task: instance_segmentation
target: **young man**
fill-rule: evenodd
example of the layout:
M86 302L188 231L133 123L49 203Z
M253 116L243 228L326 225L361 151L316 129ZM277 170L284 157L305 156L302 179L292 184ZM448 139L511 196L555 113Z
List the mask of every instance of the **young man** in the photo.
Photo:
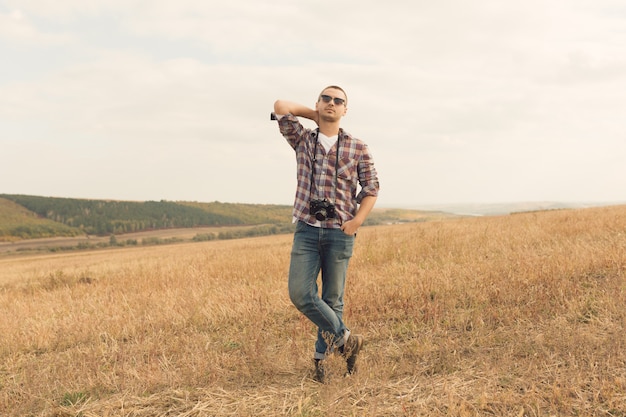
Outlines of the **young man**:
M340 121L347 111L347 96L343 89L337 86L329 86L323 90L313 108L288 101L279 100L275 102L271 119L277 119L280 131L297 155L297 185L293 213L296 228L292 248L288 283L290 299L297 308L318 327L318 332L314 355L316 380L324 382L326 376L324 358L336 347L346 360L348 376L356 371L356 361L363 344L363 336L352 334L343 321L343 300L347 269L357 231L363 223L375 204L379 188L379 182L372 157L366 144L343 130L340 126ZM316 130L305 128L299 121L299 117L310 119L318 125ZM318 294L317 278L321 269L321 299Z

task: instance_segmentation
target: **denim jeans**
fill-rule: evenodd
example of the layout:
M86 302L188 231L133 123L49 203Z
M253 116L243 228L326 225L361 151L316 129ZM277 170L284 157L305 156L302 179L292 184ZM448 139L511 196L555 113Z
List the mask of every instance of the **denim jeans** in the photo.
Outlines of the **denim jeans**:
M292 248L288 283L290 299L297 309L301 312L318 327L314 358L323 359L327 351L335 346L342 346L350 333L342 320L344 303L343 298L348 264L353 251L355 236L346 235L341 229L335 229L315 227L299 221L296 226ZM317 279L321 269L321 299L318 293L318 286Z

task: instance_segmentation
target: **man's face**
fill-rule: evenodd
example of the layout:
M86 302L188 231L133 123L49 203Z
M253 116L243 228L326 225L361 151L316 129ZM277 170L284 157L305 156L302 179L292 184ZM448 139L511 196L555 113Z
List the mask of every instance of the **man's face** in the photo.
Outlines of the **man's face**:
M320 119L331 122L337 121L347 113L347 103L345 94L340 90L328 88L321 93L316 104L316 109L318 112Z

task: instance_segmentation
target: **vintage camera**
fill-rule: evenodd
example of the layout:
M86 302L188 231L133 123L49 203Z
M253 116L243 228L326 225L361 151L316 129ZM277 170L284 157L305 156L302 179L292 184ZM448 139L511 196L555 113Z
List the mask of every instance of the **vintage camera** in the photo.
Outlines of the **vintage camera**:
M328 219L335 218L335 206L327 200L323 199L324 200L310 200L310 214L315 216L318 221L323 221Z

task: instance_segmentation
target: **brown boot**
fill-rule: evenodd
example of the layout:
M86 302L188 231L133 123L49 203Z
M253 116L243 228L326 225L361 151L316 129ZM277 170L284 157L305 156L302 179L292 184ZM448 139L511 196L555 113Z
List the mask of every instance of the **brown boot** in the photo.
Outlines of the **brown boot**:
M322 383L322 384L326 382L326 365L324 360L320 359L316 359L314 360L315 364L315 373L314 378L317 382Z
M347 366L347 376L355 373L357 369L356 362L358 358L358 354L363 346L364 340L363 335L356 335L350 334L346 342L343 347L342 354L346 360Z

